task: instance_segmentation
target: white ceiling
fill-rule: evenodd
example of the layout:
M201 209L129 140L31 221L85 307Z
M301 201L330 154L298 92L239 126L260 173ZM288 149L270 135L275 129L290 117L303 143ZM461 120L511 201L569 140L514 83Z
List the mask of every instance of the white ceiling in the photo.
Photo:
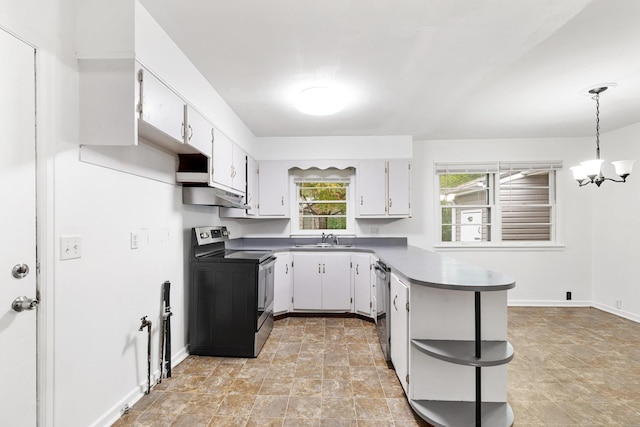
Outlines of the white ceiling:
M434 139L587 136L595 134L595 104L582 90L604 82L617 82L617 87L601 94L601 130L605 132L640 121L640 0L188 0L141 0L142 5L149 11L256 136L387 135L413 135L415 139ZM319 79L350 87L356 100L339 114L321 117L306 116L294 109L290 98L301 86Z

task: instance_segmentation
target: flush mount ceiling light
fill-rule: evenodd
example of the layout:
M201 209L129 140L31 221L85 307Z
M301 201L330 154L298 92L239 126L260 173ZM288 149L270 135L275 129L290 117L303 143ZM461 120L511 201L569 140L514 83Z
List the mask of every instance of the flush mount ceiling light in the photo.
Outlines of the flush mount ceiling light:
M317 86L304 89L298 94L295 105L298 110L306 114L318 116L322 116L334 114L342 110L346 104L346 96L342 91L336 88L324 86Z
M588 93L592 95L592 99L596 101L596 159L584 161L579 165L569 168L572 170L574 179L577 181L580 187L584 186L591 183L595 183L598 187L606 180L624 183L626 179L631 173L635 160L624 160L611 162L615 168L616 174L622 179L614 179L602 176L601 167L604 160L600 159L600 148L599 133L600 129L599 110L599 102L600 94L609 88L605 85L588 90Z

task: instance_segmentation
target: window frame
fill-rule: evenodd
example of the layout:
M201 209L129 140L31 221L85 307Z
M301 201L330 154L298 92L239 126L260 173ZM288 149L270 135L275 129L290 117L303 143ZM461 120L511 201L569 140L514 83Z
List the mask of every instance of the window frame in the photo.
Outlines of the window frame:
M434 180L435 233L434 247L440 250L444 249L485 248L556 248L564 246L563 241L562 224L560 220L563 211L562 202L562 187L558 185L562 172L562 161L545 161L526 162L516 161L499 161L475 163L469 162L434 162L433 174ZM523 170L532 169L549 171L549 185L550 229L550 240L502 240L503 207L508 206L500 202L500 177L501 171L519 169ZM456 241L452 242L442 241L442 213L443 209L440 198L440 176L444 174L446 169L451 174L476 173L488 175L490 201L485 205L481 206L490 209L490 223L491 236L489 241L472 242L468 241ZM472 209L477 205L460 205L460 207Z
M323 233L327 234L332 233L339 236L355 236L355 215L354 188L353 171L330 168L326 170L317 170L311 175L307 174L295 173L290 174L291 202L291 209L290 232L291 236L319 236ZM345 184L346 196L346 229L342 230L338 229L328 229L306 230L300 228L300 216L299 211L300 199L299 182L339 182Z

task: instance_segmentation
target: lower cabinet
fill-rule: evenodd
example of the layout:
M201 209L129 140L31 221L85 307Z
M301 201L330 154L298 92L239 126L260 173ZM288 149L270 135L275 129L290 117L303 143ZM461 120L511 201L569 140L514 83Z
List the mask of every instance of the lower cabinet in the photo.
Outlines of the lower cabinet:
M292 278L293 274L291 266L291 254L287 252L280 253L276 253L275 271L274 278L274 315L285 313L290 310L291 305L292 285Z
M351 311L352 304L350 275L351 271L351 258L349 253L333 253L327 252L315 253L293 253L293 310L300 310Z
M352 281L354 289L354 309L355 313L370 317L374 316L375 306L373 303L375 296L372 286L373 281L372 276L372 256L368 254L354 254L351 255L352 275Z
M408 357L409 341L408 320L409 308L408 304L409 298L409 287L395 274L391 273L390 288L390 334L391 339L390 346L391 361L394 367L396 373L407 396L409 396L408 389L409 378L408 375Z

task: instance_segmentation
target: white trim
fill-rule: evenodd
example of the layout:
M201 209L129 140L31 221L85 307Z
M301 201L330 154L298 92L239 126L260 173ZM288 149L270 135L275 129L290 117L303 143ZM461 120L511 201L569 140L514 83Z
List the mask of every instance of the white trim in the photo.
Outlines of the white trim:
M561 308L565 307L585 307L598 309L628 320L638 323L640 323L640 315L635 314L619 309L603 304L597 303L590 301L579 301L575 300L569 301L558 301L536 300L526 300L522 301L516 300L508 300L507 305L510 307L557 307Z
M145 396L145 391L147 386L145 377L145 382L137 386L127 394L95 421L91 425L91 427L107 427L112 425L121 418L123 409L127 404L130 409L143 397ZM176 366L188 357L187 346L185 346L172 356L172 367ZM156 383L159 376L159 369L156 369L151 375L151 379L152 385ZM153 386L151 388L153 391Z
M591 301L579 300L564 301L560 300L508 300L507 303L508 306L519 307L592 307L593 305Z

